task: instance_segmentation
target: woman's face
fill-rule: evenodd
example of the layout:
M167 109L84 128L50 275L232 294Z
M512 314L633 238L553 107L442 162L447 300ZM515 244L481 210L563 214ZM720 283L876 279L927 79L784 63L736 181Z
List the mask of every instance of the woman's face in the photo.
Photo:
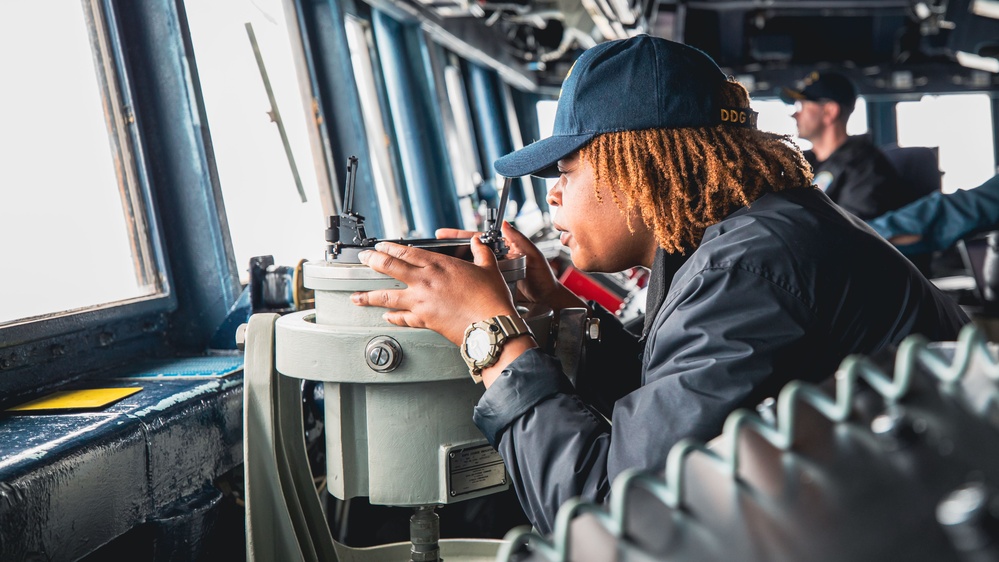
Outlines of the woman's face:
M608 273L621 271L637 266L651 267L656 245L654 236L641 217L637 209L629 211L634 232L629 231L627 216L613 200L610 186L601 185L602 200L597 199L595 189L595 175L593 166L575 153L557 162L561 177L548 193L547 200L552 209L554 227L561 232L560 242L569 248L573 263L577 268L587 271Z

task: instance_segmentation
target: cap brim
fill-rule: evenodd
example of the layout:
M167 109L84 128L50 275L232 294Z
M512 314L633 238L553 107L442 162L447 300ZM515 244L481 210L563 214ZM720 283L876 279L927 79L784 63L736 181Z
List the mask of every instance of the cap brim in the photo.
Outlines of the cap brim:
M798 101L802 101L808 99L806 95L802 92L797 90L793 90L788 88L781 88L780 93L780 98L784 103L788 104L792 104Z
M518 177L528 175L533 175L547 178L558 177L557 162L581 148L595 137L598 133L592 132L576 135L562 135L552 136L535 142L521 149L501 157L494 162L494 168L496 172L505 177Z

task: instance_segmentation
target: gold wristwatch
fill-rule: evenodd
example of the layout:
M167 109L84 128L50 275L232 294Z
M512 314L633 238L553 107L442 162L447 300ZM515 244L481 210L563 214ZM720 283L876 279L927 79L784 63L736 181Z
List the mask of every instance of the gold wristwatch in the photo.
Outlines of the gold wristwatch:
M480 383L482 379L481 370L495 364L499 357L506 341L524 335L534 336L526 322L519 316L500 315L471 324L465 331L460 353L469 368L471 376L475 383Z

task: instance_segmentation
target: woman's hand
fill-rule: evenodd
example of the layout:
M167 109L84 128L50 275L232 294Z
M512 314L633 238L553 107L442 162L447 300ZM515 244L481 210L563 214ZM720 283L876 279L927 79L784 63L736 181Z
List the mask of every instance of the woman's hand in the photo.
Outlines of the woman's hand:
M526 260L525 278L517 282L518 302L538 302L546 304L556 311L566 308L586 307L586 303L558 282L550 266L542 253L529 239L504 220L502 227L503 235L512 253L524 255ZM438 229L435 235L439 238L470 238L476 241L481 233L455 229Z
M354 293L351 297L353 303L362 306L377 306L390 309L383 317L393 325L432 329L457 345L462 343L465 329L471 324L497 315L516 315L517 313L508 288L497 266L494 253L475 236L470 236L473 263L429 251L387 242L379 242L373 251L362 251L359 257L361 261L376 271L390 276L406 284L406 289L378 290Z

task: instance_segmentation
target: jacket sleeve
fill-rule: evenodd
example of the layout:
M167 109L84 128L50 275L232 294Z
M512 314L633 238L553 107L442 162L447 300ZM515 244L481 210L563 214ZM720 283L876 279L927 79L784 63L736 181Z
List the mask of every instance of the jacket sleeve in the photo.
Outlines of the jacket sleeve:
M949 194L933 193L900 209L886 213L879 217L869 221L869 225L886 239L905 234L916 234L922 236L919 242L898 247L903 254L914 255L947 249L959 239L979 231L999 226L999 174L976 188L957 191Z
M712 269L698 273L666 299L645 352L644 386L616 401L611 425L575 394L556 360L534 349L513 362L484 394L475 409L473 420L502 455L526 514L540 532L551 533L558 507L578 495L590 501L606 501L612 480L626 467L662 471L669 449L684 436L707 440L719 434L726 415L753 395L754 389L770 375L777 352L799 340L812 313L796 296L758 274L742 270Z

